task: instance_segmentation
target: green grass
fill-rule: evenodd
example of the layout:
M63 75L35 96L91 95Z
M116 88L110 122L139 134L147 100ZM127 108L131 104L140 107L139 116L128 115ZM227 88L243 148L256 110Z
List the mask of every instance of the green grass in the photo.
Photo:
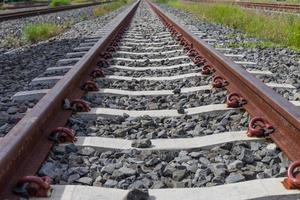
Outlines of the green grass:
M55 24L49 23L40 23L36 24L29 24L24 27L22 31L23 37L26 41L33 43L51 38L52 37L61 33L64 28L61 26Z
M217 4L189 3L187 4L174 0L166 1L168 0L157 0L160 2L165 3L171 7L184 10L194 14L197 17L207 20L207 21L225 25L231 28L236 29L248 34L249 36L264 39L270 42L289 47L293 49L300 50L300 18L294 15L278 15L268 16L258 12L241 9L240 7L231 5Z
M101 16L105 14L113 11L117 9L126 4L130 3L131 2L127 0L119 0L115 1L111 3L101 5L96 8L93 9L93 16L96 17Z
M59 6L66 5L70 5L71 3L71 1L69 0L51 0L50 4L48 5L53 8Z

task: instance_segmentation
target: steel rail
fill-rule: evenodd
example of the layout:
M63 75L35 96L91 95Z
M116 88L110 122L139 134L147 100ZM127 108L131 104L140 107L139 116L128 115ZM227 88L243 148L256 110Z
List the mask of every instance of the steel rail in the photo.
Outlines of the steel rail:
M46 8L27 10L23 11L6 13L0 14L0 22L3 21L7 20L16 19L24 17L34 16L39 15L46 14L63 11L68 10L75 9L92 6L98 5L110 2L112 1L102 1L104 2L87 3L89 4L73 5L61 6L53 8Z
M267 9L272 10L283 10L293 12L300 12L300 5L298 4L288 4L270 3L262 3L244 2L226 1L216 1L198 0L190 0L194 2L211 3L224 3L228 4L237 5L242 7L253 8Z
M236 4L240 6L251 8L263 8L273 10L284 10L295 11L299 11L300 13L300 5L294 4L283 4L261 3L243 2L236 2L233 4Z
M90 74L93 70L97 68L97 63L99 58L99 54L104 53L107 48L116 37L119 34L127 27L133 16L138 6L139 1L137 1L122 13L118 17L106 35L102 37L76 65L70 69L67 73L34 107L31 111L30 111L13 127L9 133L0 140L0 199L17 199L17 196L13 195L11 191L21 177L28 175L34 175L37 171L47 156L53 144L48 138L50 133L55 127L64 126L72 113L71 111L63 110L63 105L64 99L74 99L81 98L86 92L80 89L83 83L91 79Z
M206 59L211 66L216 70L216 75L220 76L227 80L229 84L226 88L231 92L238 93L247 100L247 104L243 106L252 117L262 117L275 127L275 131L269 136L293 162L300 159L300 109L293 105L287 100L245 70L243 68L212 48L203 41L185 29L182 25L175 21L154 4L148 1L151 7L158 16L165 22L172 25L175 30L182 34L183 38L188 41L199 54Z

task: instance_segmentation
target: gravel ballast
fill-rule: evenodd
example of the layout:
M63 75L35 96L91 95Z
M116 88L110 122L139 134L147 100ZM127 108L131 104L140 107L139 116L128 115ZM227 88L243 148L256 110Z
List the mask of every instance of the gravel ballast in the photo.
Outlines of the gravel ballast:
M115 17L118 14L119 10L116 11L98 18L80 22L71 27L68 31L56 37L50 39L50 40L16 49L0 54L0 65L1 63L0 75L0 136L4 135L13 127L16 122L20 120L29 106L29 108L34 106L36 102L14 102L11 97L17 92L27 90L33 87L29 85L31 80L39 76L49 67L53 67L57 66L57 60L64 58L66 54L73 51L72 49L78 46L84 39L84 38L100 32L102 27ZM23 19L26 20L34 20L35 17ZM75 17L76 10L67 11L72 12ZM42 16L47 20L47 14ZM22 20L13 20L22 23ZM92 8L84 8L88 10ZM9 23L9 21L1 23ZM11 28L16 27L10 25ZM58 12L61 14L65 12ZM50 14L51 16L56 14Z

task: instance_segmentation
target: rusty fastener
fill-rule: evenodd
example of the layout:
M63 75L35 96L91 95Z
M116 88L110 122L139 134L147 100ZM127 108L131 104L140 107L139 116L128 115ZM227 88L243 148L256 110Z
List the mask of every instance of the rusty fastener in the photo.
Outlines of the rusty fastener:
M300 175L299 171L295 173L296 168L299 168L300 166L300 160L296 160L298 161L294 161L288 168L287 175L288 177L284 179L284 181L282 183L286 189L300 189Z
M248 130L247 135L250 137L265 137L274 132L275 130L273 126L269 124L266 120L260 117L254 117L250 122L248 126Z
M97 62L97 66L100 68L105 67L109 67L110 66L108 62L106 60L102 59L101 59Z
M32 176L25 176L21 178L20 178L13 192L25 198L34 197L50 197L52 190L50 183L51 185L51 178L47 176L42 177Z
M226 96L226 103L228 107L232 108L236 108L241 107L247 103L247 99L246 101L240 94L236 93L230 93L230 94Z
M207 61L205 59L198 55L199 56L197 56L193 58L193 62L197 65L201 65L205 63Z
M71 103L71 107L72 107L74 111L79 112L87 112L91 110L91 109L87 102L81 99L74 99Z
M228 81L227 81L223 78L220 76L215 76L212 80L212 86L215 88L222 88L228 85L229 85Z
M109 45L113 47L118 47L119 46L118 41L114 41Z
M94 81L86 81L82 86L82 90L87 91L99 91L99 89L97 85Z
M109 46L106 50L106 51L112 53L110 52L115 52L116 51L116 47L115 49L116 46Z
M106 53L102 53L99 55L101 58L108 59L112 58L112 54L108 52L104 52Z
M188 56L193 57L197 56L198 54L198 52L194 49L190 49L187 53Z
M175 38L176 41L181 42L182 40L183 39L184 39L182 34L178 34Z
M92 71L90 75L93 79L94 78L105 77L105 76L102 70L98 69L96 69Z
M49 137L50 140L60 143L64 143L68 142L73 143L77 141L77 138L74 136L76 135L74 130L64 127L59 127L55 129L51 132L51 133Z
M214 68L210 65L208 64L206 64L202 67L201 72L203 75L209 75L215 72Z
M193 49L193 44L191 43L187 43L189 44L184 45L184 51L188 52L189 51L192 49Z
M180 45L184 46L189 44L187 40L184 38L183 37L180 41Z

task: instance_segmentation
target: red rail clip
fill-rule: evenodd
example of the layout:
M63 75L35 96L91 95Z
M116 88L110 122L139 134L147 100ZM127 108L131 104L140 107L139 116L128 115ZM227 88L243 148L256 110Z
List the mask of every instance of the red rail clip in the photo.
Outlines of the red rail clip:
M197 56L193 58L193 62L197 65L201 65L205 63L207 61L205 59L200 56Z
M105 50L108 52L115 52L116 50L115 46L110 46Z
M67 128L63 127L59 127L55 129L51 132L51 133L49 137L50 140L61 143L65 143L68 142L73 143L77 141L77 138L75 136L75 131L72 129Z
M83 90L88 91L99 91L99 89L97 85L94 81L87 81L83 84L82 88Z
M187 44L184 46L184 51L188 51L187 52L191 50L192 48L193 50L193 44L191 43Z
M104 67L109 67L110 66L108 62L106 60L102 59L97 62L97 66L101 68Z
M32 196L37 197L50 197L52 190L50 183L51 185L51 178L47 176L42 177L32 176L25 176L21 178L14 189L14 193L15 193L25 198L28 198Z
M211 66L207 64L205 64L202 68L201 73L204 75L208 75L214 73L215 71L212 66Z
M92 78L94 78L105 77L105 76L102 70L98 69L96 69L92 71L91 74L90 74Z
M286 189L300 189L300 175L299 171L295 173L296 168L299 168L300 166L300 160L293 162L288 168L287 175L288 177L284 179L284 181L282 183Z
M116 47L115 48L119 46L118 43L118 41L114 41L110 44L112 47Z
M101 58L108 59L112 58L112 54L108 52L104 52L106 53L101 53L100 56Z
M79 112L87 112L91 110L91 109L86 101L84 101L81 99L76 99L71 102L71 107L72 107L74 111Z
M247 135L250 137L265 137L274 132L275 130L273 126L269 124L266 120L260 117L254 117L250 122L248 126L248 130Z
M215 76L212 80L212 86L215 88L221 88L226 86L229 85L228 81L227 81L221 77L219 76Z
M247 103L247 102L242 96L237 93L230 93L230 94L226 96L226 103L228 107L232 108L236 108L241 107Z
M190 49L187 53L188 56L193 57L197 56L198 54L198 52L194 49ZM189 46L188 44L187 46Z
M184 39L182 34L178 34L177 36L176 34L175 40L179 42L183 41L181 40Z
M180 40L180 45L185 46L189 44L188 41L183 38Z

